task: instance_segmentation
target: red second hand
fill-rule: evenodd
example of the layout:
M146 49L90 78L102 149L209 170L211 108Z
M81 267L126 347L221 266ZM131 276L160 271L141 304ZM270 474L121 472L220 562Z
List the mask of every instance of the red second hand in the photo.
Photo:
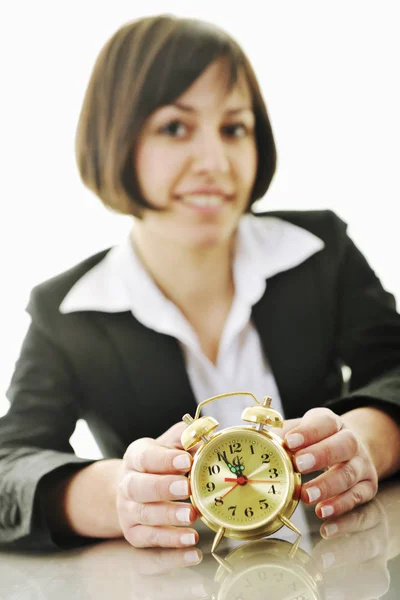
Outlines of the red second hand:
M222 496L221 497L222 500L224 498L240 484L238 483L236 483L236 485L232 487L229 491ZM235 479L231 479L234 481L237 481L236 477Z
M260 479L262 480L254 479L247 479L247 482L281 482L281 480L277 479ZM235 478L229 478L227 477L223 480L227 482L233 482L238 480Z

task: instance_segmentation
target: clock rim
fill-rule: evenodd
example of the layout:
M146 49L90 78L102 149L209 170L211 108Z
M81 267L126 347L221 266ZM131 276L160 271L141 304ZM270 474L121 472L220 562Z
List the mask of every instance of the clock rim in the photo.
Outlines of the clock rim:
M301 483L301 475L296 471L292 453L286 447L282 439L271 431L267 430L258 431L255 425L248 426L238 426L228 427L214 433L207 442L204 442L195 455L191 470L188 476L191 486L191 491L190 500L198 513L200 518L212 531L217 532L222 528L225 530L224 535L231 538L238 539L257 539L276 532L284 525L279 516L283 516L288 520L293 513L300 499ZM258 435L269 440L272 444L278 447L280 455L288 471L289 486L286 500L279 511L265 522L252 528L248 526L241 526L231 527L221 520L216 519L212 519L203 513L200 507L198 487L196 481L193 476L199 463L203 453L208 447L210 443L221 437L240 433L245 434L248 432Z

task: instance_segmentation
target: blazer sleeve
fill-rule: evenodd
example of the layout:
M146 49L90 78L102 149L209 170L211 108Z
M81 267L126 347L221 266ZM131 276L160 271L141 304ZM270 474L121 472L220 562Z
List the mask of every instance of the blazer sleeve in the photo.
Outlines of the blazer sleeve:
M77 421L80 417L79 390L67 358L57 344L40 325L40 319L33 319L23 342L7 394L10 404L9 412L0 419L0 543L23 548L48 548L69 547L61 540L57 541L48 528L40 497L40 484L47 479L47 483L93 462L76 456L69 442ZM75 538L75 544L79 545L79 538Z
M343 413L358 407L369 405L375 406L384 410L400 423L400 316L396 309L396 302L394 296L384 289L379 279L362 254L347 234L345 223L335 215L337 227L340 232L342 251L338 276L336 354L347 365L351 368L351 379L346 393L339 398L328 401L326 405L339 414Z

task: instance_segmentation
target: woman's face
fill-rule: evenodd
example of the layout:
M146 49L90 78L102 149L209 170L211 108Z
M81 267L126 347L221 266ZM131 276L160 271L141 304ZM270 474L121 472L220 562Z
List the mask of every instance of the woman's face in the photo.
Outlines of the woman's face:
M135 165L143 195L152 205L168 209L161 213L145 209L140 225L143 233L162 238L187 247L210 247L228 241L235 229L239 219L248 204L257 169L257 152L254 129L255 121L249 89L242 73L236 86L228 96L224 96L225 69L223 63L215 61L174 104L163 106L150 115L144 124L135 153Z

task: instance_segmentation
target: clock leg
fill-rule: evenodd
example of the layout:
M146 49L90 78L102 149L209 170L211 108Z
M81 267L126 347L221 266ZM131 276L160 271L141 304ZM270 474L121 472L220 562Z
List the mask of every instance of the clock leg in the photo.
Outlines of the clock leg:
M223 536L225 532L225 528L221 527L216 534L212 545L211 552L212 553L215 551Z
M295 525L291 523L291 521L282 515L280 515L279 518L284 525L285 525L300 536L301 536L301 532L297 529Z
M288 556L292 559L295 555L299 546L301 538L301 535L299 535L296 541L291 548Z
M229 574L233 575L235 572L233 568L231 566L228 561L221 557L217 554L216 553L212 553L212 554L215 559Z

